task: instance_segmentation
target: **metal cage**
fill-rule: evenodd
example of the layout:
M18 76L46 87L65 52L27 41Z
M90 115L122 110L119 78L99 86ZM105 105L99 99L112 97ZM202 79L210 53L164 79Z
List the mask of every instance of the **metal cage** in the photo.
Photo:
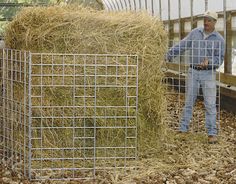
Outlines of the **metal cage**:
M135 167L134 161L137 157L137 123L138 101L138 57L133 55L89 54L60 54L36 53L7 49L2 49L1 54L1 67L2 95L1 106L2 110L1 119L2 126L1 133L1 159L7 161L9 167L18 169L31 180L42 180L46 179L57 180L93 179L98 172L106 171L113 172L124 172Z

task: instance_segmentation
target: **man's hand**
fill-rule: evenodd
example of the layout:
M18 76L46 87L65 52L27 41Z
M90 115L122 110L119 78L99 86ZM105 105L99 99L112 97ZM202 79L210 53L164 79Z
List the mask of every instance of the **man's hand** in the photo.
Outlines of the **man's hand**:
M171 62L171 58L166 54L164 60L167 62Z
M204 69L205 67L206 69L209 63L208 59L206 57L201 63L199 66Z

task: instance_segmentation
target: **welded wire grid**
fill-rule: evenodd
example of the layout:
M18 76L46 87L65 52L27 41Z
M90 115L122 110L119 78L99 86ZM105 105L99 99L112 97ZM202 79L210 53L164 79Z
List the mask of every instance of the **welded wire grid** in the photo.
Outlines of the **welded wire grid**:
M30 53L22 51L4 49L0 51L1 69L1 108L2 112L0 118L2 125L0 132L1 147L0 154L1 159L8 167L22 172L32 180L42 180L47 179L51 180L92 179L101 172L114 173L125 172L135 167L134 161L137 157L137 122L138 100L138 57L131 55L94 55Z
M168 69L166 71L166 76L163 81L166 86L167 90L166 94L167 102L167 115L165 119L166 123L174 130L179 130L180 122L183 115L183 111L185 103L186 95L187 95L186 91L187 87L188 73L192 65L194 65L193 58L199 58L203 60L205 57L211 60L215 60L215 56L220 58L221 47L220 43L216 41L208 41L204 40L202 41L190 41L182 42L182 45L179 45L179 42L174 41L170 42L169 46L169 50L174 46L178 46L178 52L169 52L171 57L167 58ZM196 102L193 109L193 115L190 121L190 127L189 131L194 132L206 132L205 123L206 122L205 115L205 107L203 99L203 95L202 88L206 87L198 84L192 84L195 85L199 85ZM218 66L214 66L207 71L213 75L205 80L214 81L216 75L216 101L217 117L216 121L218 131L220 128L220 75L213 67L220 67ZM207 70L199 71L199 76L203 74ZM198 57L199 52L203 53L203 57ZM188 46L188 42L192 42L190 49ZM213 49L213 51L210 55L208 49Z
M1 75L1 110L2 112L0 116L1 120L1 150L0 155L2 164L6 165L10 168L22 171L26 177L28 172L29 154L29 112L28 95L29 67L29 53L21 51L5 49L0 51Z
M84 179L95 178L95 175L102 171L115 173L116 172L125 172L135 166L129 161L135 161L137 152L137 127L138 75L137 56L115 55L93 55L61 54L50 54L32 53L31 80L31 105L31 144L31 179Z
M1 94L0 103L1 113L2 111L2 106L3 104L2 105L3 98L2 100L3 88L3 83L2 79L3 81L2 75L3 77L3 50L0 50L0 90ZM2 160L3 152L3 118L1 114L0 118L0 122L2 126L1 125L0 132L0 150L1 148L0 153L1 158Z

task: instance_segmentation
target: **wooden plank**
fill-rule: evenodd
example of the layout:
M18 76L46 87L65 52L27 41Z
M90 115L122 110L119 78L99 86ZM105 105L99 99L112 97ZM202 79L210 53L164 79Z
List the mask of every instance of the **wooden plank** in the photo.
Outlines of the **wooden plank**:
M220 78L220 82L221 82L230 86L235 86L236 88L236 76L231 74L221 73L220 72L220 77L218 74L217 77L217 81L219 76Z
M232 19L231 12L225 12L225 27L224 32L225 42L227 43L226 46L225 50L224 67L224 73L228 73L231 74L232 72L232 52L231 54L232 48Z

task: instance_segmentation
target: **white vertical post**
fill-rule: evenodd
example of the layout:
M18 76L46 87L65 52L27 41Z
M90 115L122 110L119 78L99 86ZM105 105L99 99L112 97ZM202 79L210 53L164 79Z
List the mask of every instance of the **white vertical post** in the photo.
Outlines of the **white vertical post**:
M193 29L193 20L194 22L193 17L193 0L191 0L190 4L191 2L190 6L192 7L190 7L191 19L191 29Z
M161 21L162 19L162 5L161 0L159 0L159 15Z
M179 0L178 3L179 19L179 40L181 40L181 0Z
M208 0L205 0L205 11L209 10L208 9Z

